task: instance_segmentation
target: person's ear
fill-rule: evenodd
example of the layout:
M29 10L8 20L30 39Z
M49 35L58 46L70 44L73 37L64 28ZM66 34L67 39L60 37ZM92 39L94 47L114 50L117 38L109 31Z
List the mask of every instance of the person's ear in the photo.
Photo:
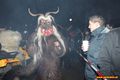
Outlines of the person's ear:
M101 23L97 22L95 23L98 28L100 25L100 24Z

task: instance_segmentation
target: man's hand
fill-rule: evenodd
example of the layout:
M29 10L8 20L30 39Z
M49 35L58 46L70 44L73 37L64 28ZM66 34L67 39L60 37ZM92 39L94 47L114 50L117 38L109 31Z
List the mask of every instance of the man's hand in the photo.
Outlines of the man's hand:
M60 44L57 40L55 43L54 41L54 46L58 48L60 51L61 49Z

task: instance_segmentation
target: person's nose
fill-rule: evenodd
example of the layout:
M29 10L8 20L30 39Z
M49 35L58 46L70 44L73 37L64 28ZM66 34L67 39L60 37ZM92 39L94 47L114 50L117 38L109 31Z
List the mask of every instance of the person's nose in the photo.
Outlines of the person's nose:
M90 25L88 25L89 30L90 29Z

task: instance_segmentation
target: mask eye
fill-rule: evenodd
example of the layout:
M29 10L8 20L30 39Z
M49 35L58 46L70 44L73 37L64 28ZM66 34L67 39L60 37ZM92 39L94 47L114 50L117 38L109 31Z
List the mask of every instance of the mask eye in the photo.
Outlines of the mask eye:
M47 24L50 24L52 22L47 21Z
M44 24L46 21L47 20L42 19L41 18L40 23Z

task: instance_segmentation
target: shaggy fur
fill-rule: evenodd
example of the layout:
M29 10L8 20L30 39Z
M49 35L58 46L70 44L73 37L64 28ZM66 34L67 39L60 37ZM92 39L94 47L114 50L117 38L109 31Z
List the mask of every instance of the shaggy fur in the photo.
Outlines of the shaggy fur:
M29 10L29 13L34 16L35 16L39 15L38 20L38 26L35 33L34 32L32 36L29 40L28 51L31 55L33 57L33 61L31 62L33 62L32 66L28 67L30 68L28 72L33 71L35 71L36 69L35 75L36 75L34 79L35 80L61 80L61 74L59 66L60 68L60 57L61 57L65 54L66 50L65 44L61 36L56 28L56 26L52 23L56 23L54 22L54 18L49 14L51 13L46 13L46 15L38 14L32 14ZM42 30L43 29L48 30L50 27L53 31L53 33L51 35L47 36L43 35L45 34L41 32ZM58 12L57 10L56 14Z
M21 34L17 31L7 30L3 30L5 31L1 31L0 34L0 41L2 48L0 49L8 52L13 52L18 50L20 44L21 38L22 40Z

